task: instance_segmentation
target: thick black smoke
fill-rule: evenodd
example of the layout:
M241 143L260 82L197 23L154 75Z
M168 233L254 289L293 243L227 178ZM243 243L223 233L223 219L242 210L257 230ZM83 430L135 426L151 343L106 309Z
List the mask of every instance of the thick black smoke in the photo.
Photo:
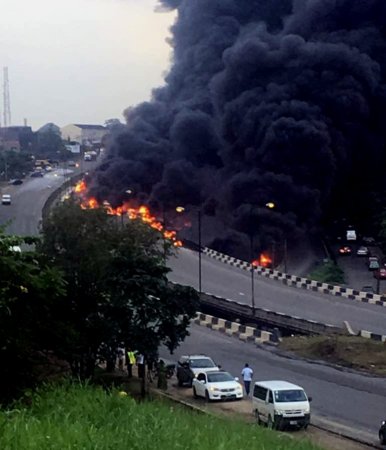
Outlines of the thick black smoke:
M152 101L126 111L127 129L115 139L93 182L94 194L119 204L128 188L134 190L140 200L170 208L178 204L208 207L217 217L219 244L242 242L247 249L248 236L253 236L260 247L301 230L312 230L322 219L339 211L349 214L360 210L368 198L363 193L378 189L385 162L386 120L386 1L381 0L161 0L163 8L178 8L178 17L172 29L173 65L165 80L165 86L154 91ZM271 200L277 207L269 212L264 205Z

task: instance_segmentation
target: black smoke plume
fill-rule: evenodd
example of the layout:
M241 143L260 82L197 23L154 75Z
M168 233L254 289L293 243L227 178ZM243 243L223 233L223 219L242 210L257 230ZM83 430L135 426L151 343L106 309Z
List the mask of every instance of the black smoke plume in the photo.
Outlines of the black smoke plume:
M216 244L226 250L227 246L247 249L251 235L259 248L299 232L313 230L324 220L338 214L359 215L365 211L368 200L367 194L381 189L384 178L386 129L386 1L380 0L161 0L163 8L178 10L178 17L172 29L173 64L163 87L154 90L152 101L125 110L127 129L113 139L106 158L93 180L93 193L116 204L122 201L128 188L136 192L138 200L172 209L176 205L199 207L214 214ZM269 212L264 205L271 201L277 205Z

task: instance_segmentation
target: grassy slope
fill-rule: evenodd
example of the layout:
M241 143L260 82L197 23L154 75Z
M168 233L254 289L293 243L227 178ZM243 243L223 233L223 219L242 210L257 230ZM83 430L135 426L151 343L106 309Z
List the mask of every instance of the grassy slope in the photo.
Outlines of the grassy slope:
M323 360L351 368L363 370L369 373L386 376L386 345L381 342L377 342L372 340L354 336L342 336L334 335L332 336L323 336L305 337L299 336L284 338L279 348L290 351L304 357Z
M60 387L45 388L31 397L31 406L27 408L19 404L11 410L0 412L0 448L4 450L86 449L143 450L164 449L199 450L241 450L245 449L278 450L315 450L319 448L307 442L294 441L287 436L240 422L205 416L160 402L147 402L138 404L128 396L120 396L116 390L109 394L100 388L86 387L68 384Z

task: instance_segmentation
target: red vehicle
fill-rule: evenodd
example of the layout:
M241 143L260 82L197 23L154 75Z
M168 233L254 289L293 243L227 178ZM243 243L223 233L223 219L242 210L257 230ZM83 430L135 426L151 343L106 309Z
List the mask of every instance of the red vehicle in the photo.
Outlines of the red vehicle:
M339 254L342 255L350 255L352 251L350 247L348 246L341 246L339 249Z
M386 279L386 268L384 265L382 268L381 266L378 270L374 271L374 277L378 279Z

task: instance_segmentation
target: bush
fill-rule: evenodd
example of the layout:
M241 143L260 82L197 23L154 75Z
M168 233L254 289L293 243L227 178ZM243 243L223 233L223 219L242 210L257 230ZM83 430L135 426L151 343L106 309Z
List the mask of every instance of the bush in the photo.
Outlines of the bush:
M336 264L331 261L327 261L329 262L324 263L316 268L308 277L313 280L331 284L343 284L345 280L344 279L344 271Z

